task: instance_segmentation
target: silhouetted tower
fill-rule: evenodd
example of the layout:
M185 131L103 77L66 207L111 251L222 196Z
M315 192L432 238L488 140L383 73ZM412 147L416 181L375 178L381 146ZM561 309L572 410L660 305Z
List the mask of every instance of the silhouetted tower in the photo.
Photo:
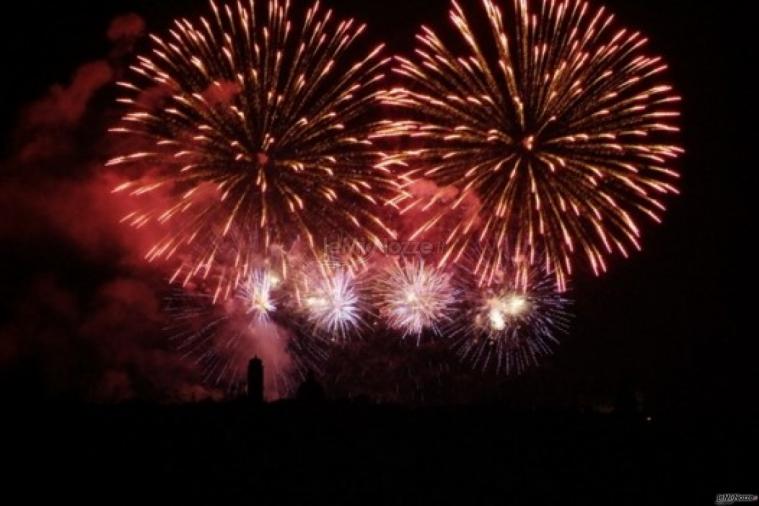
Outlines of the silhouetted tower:
M263 389L264 385L263 364L259 358L256 357L251 359L248 366L247 385L247 394L249 401L258 404L263 403Z

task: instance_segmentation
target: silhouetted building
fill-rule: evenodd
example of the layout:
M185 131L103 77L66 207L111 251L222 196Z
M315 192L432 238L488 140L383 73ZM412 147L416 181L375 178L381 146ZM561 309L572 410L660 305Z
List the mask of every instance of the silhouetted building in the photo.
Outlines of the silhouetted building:
M264 386L263 365L262 361L256 357L251 359L248 366L247 383L247 396L250 401L258 404L263 403L263 390Z
M309 403L315 403L323 401L325 397L324 391L322 385L318 382L314 373L311 370L307 375L305 380L299 387L296 393L296 400Z

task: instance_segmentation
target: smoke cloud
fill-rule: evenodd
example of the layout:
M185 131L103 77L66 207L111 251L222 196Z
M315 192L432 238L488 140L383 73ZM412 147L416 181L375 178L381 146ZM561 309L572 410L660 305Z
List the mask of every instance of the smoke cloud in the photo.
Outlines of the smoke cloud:
M2 289L5 302L0 313L0 370L6 371L3 383L27 396L37 393L58 397L104 402L144 399L168 402L222 397L224 389L207 383L195 363L179 352L165 330L170 323L163 309L168 292L166 266L148 264L143 257L164 231L149 226L137 230L119 222L135 205L128 196L113 195L111 190L133 176L105 166L106 161L125 146L105 132L118 113L114 106L114 83L134 56L131 49L145 32L145 22L132 13L115 19L105 33L113 48L107 59L88 62L75 69L69 82L52 86L46 94L24 108L13 136L15 145L9 158L0 162L3 183L0 187L0 240L4 246L3 262L10 275ZM278 396L276 372L290 369L286 334L274 340L262 339L259 332L239 352L232 366L243 370L251 355L261 355L267 368L267 395ZM217 90L220 101L233 90ZM157 192L145 198L160 200L165 197Z

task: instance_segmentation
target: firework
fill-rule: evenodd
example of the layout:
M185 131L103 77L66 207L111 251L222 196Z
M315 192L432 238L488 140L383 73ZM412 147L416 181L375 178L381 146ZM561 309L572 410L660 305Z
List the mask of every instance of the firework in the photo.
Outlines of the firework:
M192 258L203 256L208 245L197 243L188 246L188 255L182 255L178 266L170 277L168 282L182 287L201 286L204 292L211 294L214 303L220 303L238 296L243 291L249 289L257 271L267 272L277 280L277 285L283 285L287 278L292 264L296 264L302 260L301 255L291 251L287 251L280 247L271 247L265 254L258 250L250 248L251 241L256 241L249 234L233 228L226 237L215 237L213 241L215 254L211 262L206 261L199 264L194 264Z
M402 332L404 337L411 335L419 339L427 329L438 335L441 325L448 322L456 293L451 281L451 276L419 260L402 260L394 262L392 266L379 276L375 284L375 290L379 312L391 329Z
M249 302L242 294L221 303L215 302L211 295L185 289L176 288L171 296L167 298L166 310L169 320L167 331L178 352L197 367L204 381L210 386L224 390L233 396L244 392L248 361L255 356L264 360L265 383L269 397L279 397L291 394L309 371L318 370L327 358L327 350L323 344L280 324L284 319L278 312L269 312L266 318L261 318L259 312L251 312Z
M293 291L296 310L305 320L307 329L316 336L332 341L345 341L367 327L366 317L370 312L361 278L352 270L340 264L336 264L326 261L310 263L299 277L299 281Z
M661 58L645 55L646 38L639 33L615 26L612 15L581 0L515 0L505 15L492 0L482 0L488 30L475 30L461 7L454 1L450 17L461 40L449 43L425 26L417 38L419 45L412 59L400 57L394 71L407 81L407 86L386 91L384 102L410 112L406 121L386 122L383 137L410 137L416 144L411 149L389 156L382 165L406 167L401 177L405 189L395 200L405 214L413 209L431 209L450 186L458 189L460 194L416 230L412 240L432 230L445 215L455 211L467 197L474 196L481 207L481 213L454 226L446 238L446 252L441 263L459 259L474 244L482 251L476 271L481 285L491 284L495 273L504 268L505 252L531 261L522 264L525 270L542 258L545 270L553 274L559 290L565 289L576 257L584 257L597 275L607 269L607 256L641 248L638 218L647 216L659 223L665 208L663 197L676 192L677 173L670 166L683 151L668 139L675 134L679 96L662 79L668 68ZM414 198L409 188L416 180L430 179L443 189L430 199Z
M259 323L266 323L270 321L272 315L277 309L278 302L276 290L280 286L282 281L278 275L270 271L264 270L256 270L250 275L248 280L243 284L238 296L246 308L246 312Z
M510 373L521 373L527 368L538 363L540 358L551 353L558 342L558 335L568 331L569 319L569 300L556 289L553 277L533 267L525 269L512 265L509 273L502 271L492 279L491 284L483 286L477 282L475 273L469 269L460 280L466 292L461 304L461 315L450 328L458 350L464 358L473 362L476 367ZM520 273L515 277L511 277L514 273Z
M207 272L225 249L230 230L245 231L238 251L268 256L273 247L287 252L296 244L317 255L332 237L349 238L359 249L366 244L382 245L382 238L394 236L381 217L382 198L395 184L387 167L377 163L382 157L369 140L380 126L367 119L380 97L379 87L388 58L382 57L382 46L364 51L357 47L365 27L351 20L341 21L315 3L301 19L291 20L289 1L271 0L260 5L239 3L220 7L211 1L211 15L194 23L179 18L166 37L151 36L153 50L131 67L134 80L118 82L126 95L118 100L131 109L112 130L140 150L113 158L108 164L128 166L141 177L114 189L140 199L146 206L126 216L123 221L139 228L154 222L170 230L146 255L149 260L184 255L182 266L174 277L180 279ZM163 204L150 205L151 194Z

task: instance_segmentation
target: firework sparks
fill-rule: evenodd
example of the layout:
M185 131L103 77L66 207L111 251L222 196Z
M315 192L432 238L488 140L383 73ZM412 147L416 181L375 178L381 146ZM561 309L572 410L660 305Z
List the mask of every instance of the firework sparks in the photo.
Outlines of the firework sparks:
M527 272L527 278L509 278L504 272L500 272L489 286L480 286L473 271L467 271L461 283L466 286L466 295L462 303L462 315L452 324L451 332L461 355L483 369L494 369L499 372L519 374L529 367L536 364L542 356L549 355L558 343L558 334L567 332L569 324L568 299L556 290L553 277L535 268L523 269L512 267L511 272Z
M365 27L351 20L341 21L315 3L301 20L290 20L290 2L273 1L219 6L211 0L212 14L194 23L184 19L177 20L167 37L152 36L153 51L132 65L133 81L118 83L126 95L118 100L131 109L111 131L145 147L141 150L114 158L107 164L148 167L147 176L115 188L137 198L159 193L168 204L134 211L123 221L139 228L155 222L171 231L146 254L149 261L184 254L191 257L173 277L180 278L207 273L225 247L223 239L234 229L246 231L240 250L267 255L273 246L286 250L299 243L317 256L327 239L338 234L355 240L357 250L367 243L379 245L394 233L379 216L384 197L395 185L388 168L378 162L383 156L372 144L371 137L380 127L367 119L380 97L379 87L388 58L383 57L381 45L359 58L353 56Z
M613 16L602 9L593 9L583 0L515 0L505 17L493 0L482 0L492 38L474 31L462 8L455 1L449 16L462 40L460 46L449 45L427 26L417 37L419 46L411 59L399 57L395 72L407 81L407 86L386 91L384 102L409 112L409 120L386 122L383 137L410 136L419 145L388 157L383 165L403 167L402 184L407 187L419 179L429 179L444 188L454 186L460 196L418 228L413 238L422 236L474 194L483 212L456 225L447 237L443 263L460 259L467 249L477 244L482 252L476 270L481 285L491 284L495 273L504 267L505 252L529 260L524 269L543 259L544 269L554 275L559 290L565 290L576 256L584 257L597 275L607 270L607 256L641 248L641 232L635 220L647 216L659 223L665 208L663 197L678 193L674 184L679 176L670 166L683 150L666 139L679 130L676 124L680 99L662 79L668 67L660 58L645 55L646 37L626 29L614 28ZM406 189L395 200L403 212L430 208L443 198L439 195L429 199L415 198Z
M456 292L451 282L451 276L444 273L420 260L398 261L378 278L375 288L379 311L390 328L402 332L404 336L416 336L418 340L426 330L430 330L437 334L441 325L449 320Z
M311 270L303 273L295 291L295 300L298 310L305 318L311 331L332 341L345 340L354 335L367 325L365 317L369 312L360 278L350 269L343 266L336 266L324 261L310 266Z
M279 276L271 271L263 270L255 270L250 276L246 283L244 283L240 292L239 296L246 308L247 314L251 315L258 323L266 323L270 321L272 315L277 309L278 300L275 291L281 284L281 280Z
M484 304L483 311L487 316L485 322L489 326L492 331L499 332L504 331L511 321L518 319L530 311L530 306L527 298L524 294L518 293L503 293L505 294L494 295L486 299ZM483 324L483 320L481 317L478 323Z
M280 247L272 246L264 255L260 250L250 249L250 245L256 238L235 228L225 237L215 237L212 241L215 254L212 263L193 264L193 257L204 255L209 243L191 245L189 254L178 255L179 265L170 277L168 282L182 287L195 286L202 286L204 291L212 294L214 303L221 303L238 296L242 292L248 289L258 270L269 272L278 280L278 284L284 284L288 276L291 264L301 261L301 256L295 252L287 251Z

